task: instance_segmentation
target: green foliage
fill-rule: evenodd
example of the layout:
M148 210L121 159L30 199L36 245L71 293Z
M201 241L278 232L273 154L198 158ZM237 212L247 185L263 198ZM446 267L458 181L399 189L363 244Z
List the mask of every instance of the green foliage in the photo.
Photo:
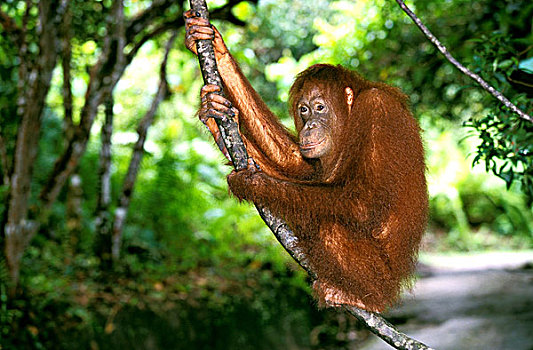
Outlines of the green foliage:
M4 258L0 258L0 339L8 337L11 330L12 325L16 323L20 318L23 312L12 305L8 304L8 298L9 274ZM2 347L2 343L0 341L0 348Z
M515 180L520 183L523 191L533 198L533 124L520 118L497 101L491 100L488 104L490 110L485 117L471 118L465 125L474 129L480 141L473 163L476 164L481 162L485 164L486 171L490 171L505 181L508 189ZM510 83L510 75L519 68L520 55L527 54L527 50L521 53L516 48L520 42L514 41L506 35L501 33L494 33L479 40L473 60L477 73L481 73L484 78L499 91L505 95L516 105L524 111L533 111L533 99L524 93L520 93L513 88Z
M533 212L524 195L516 187L506 191L504 184L496 178L487 174L482 166L471 167L471 163L464 155L474 148L476 140L459 135L450 126L443 132L433 128L425 131L428 172L428 180L430 199L430 235L434 234L441 242L426 248L431 249L454 249L466 250L527 248L531 246L533 227ZM427 121L423 121L424 128Z

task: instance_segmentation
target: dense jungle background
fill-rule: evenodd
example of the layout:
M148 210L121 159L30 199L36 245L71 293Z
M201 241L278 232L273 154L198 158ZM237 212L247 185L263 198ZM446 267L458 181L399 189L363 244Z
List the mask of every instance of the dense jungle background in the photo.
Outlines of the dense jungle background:
M345 314L316 308L307 278L270 233L252 206L229 197L225 177L230 170L196 114L202 82L196 57L184 48L183 14L189 2L162 0L3 0L0 7L0 349L349 349L371 337L369 333ZM430 199L430 219L421 254L422 263L437 253L533 250L533 124L515 116L445 60L393 0L324 1L208 0L213 20L248 78L274 112L290 125L286 104L288 91L296 73L319 61L345 65L367 78L400 87L410 97L414 113L424 131ZM459 61L485 78L531 116L533 109L533 2L525 0L426 0L407 3Z

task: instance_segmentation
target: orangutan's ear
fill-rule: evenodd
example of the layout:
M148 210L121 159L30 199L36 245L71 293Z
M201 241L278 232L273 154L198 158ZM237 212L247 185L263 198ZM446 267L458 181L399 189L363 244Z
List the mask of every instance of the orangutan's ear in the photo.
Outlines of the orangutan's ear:
M353 105L354 98L354 94L353 90L349 87L346 87L345 90L346 104L347 102L348 111L351 112L351 109Z

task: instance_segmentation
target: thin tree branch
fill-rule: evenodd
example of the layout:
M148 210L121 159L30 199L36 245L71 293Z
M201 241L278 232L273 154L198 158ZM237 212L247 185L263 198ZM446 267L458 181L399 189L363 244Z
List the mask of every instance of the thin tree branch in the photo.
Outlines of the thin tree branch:
M374 333L391 345L398 349L411 350L423 350L430 348L400 332L379 314L363 310L356 307L345 305L339 305L338 308L343 308L362 322ZM256 206L260 215L282 245L296 262L308 272L312 278L317 277L307 258L299 247L298 239L284 221L274 216L267 208ZM224 143L237 170L245 168L249 161L245 146L238 131L238 127L229 116L221 120L217 120L217 124L221 132ZM218 72L211 40L202 40L197 43L197 49L204 82L222 87L220 76ZM210 19L205 0L190 0L191 8L204 18Z
M113 115L114 100L111 93L104 103L105 107L105 120L101 129L101 142L99 168L99 175L97 187L98 196L94 222L97 236L96 241L96 248L97 254L100 258L102 263L106 268L110 268L111 254L111 237L112 227L111 216L109 208L111 201L111 179L112 143L113 123L114 113Z
M160 79L157 92L154 97L150 108L141 120L137 129L138 138L134 146L127 173L124 180L123 186L118 205L115 211L112 233L112 257L114 261L118 260L120 253L120 248L123 228L140 166L144 153L144 146L149 128L152 124L156 113L161 102L168 95L168 87L166 71L169 54L177 36L177 32L174 32L167 43L163 59L160 66Z
M533 117L532 117L521 110L502 94L478 75L472 72L455 59L449 52L445 46L441 43L421 21L405 4L403 0L396 0L396 1L402 9L413 21L423 33L445 57L452 64L463 73L478 83L480 86L491 94L513 112L523 119L533 123Z
M256 209L263 220L273 233L282 246L297 263L308 273L312 280L316 280L317 276L313 271L312 267L306 255L300 247L299 241L286 223L272 214L268 208L264 207L260 207L256 205Z
M61 60L63 76L63 84L62 89L64 116L64 125L67 142L72 138L74 132L73 113L73 96L71 82L72 45L71 43L72 37L72 31L71 27L72 19L72 14L70 8L66 8L66 11L63 22L61 26L62 33L61 38L61 43L62 55Z
M135 16L126 23L125 35L128 43L133 42L135 37L139 34L146 28L153 24L154 20L159 17L162 17L164 13L175 1L169 0L154 0L150 6ZM180 13L178 9L176 12Z
M101 129L101 145L100 154L99 177L98 187L97 216L101 216L101 212L107 212L111 201L111 170L112 154L111 150L112 146L113 122L114 116L113 110L114 106L114 100L112 95L110 95L105 102L105 120Z
M179 28L184 25L184 21L182 17L180 17L173 20L165 22L160 25L144 35L142 38L140 38L130 50L127 55L127 59L130 60L134 57L140 48L148 41L159 35L160 35L173 28Z
M416 340L409 337L403 333L398 331L391 323L384 319L381 315L352 306L345 305L341 307L347 312L356 317L360 321L366 324L369 330L376 335L395 348L405 350L431 350L433 349Z

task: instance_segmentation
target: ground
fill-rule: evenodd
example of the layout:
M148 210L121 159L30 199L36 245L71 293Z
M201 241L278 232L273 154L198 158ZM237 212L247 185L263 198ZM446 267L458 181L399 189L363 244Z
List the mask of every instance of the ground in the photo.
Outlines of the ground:
M486 350L533 350L533 252L507 253L491 253L422 257L422 275L415 287L399 307L385 315L396 324L404 323L398 328L414 338L437 350ZM380 339L374 338L361 349L367 350L392 349Z

